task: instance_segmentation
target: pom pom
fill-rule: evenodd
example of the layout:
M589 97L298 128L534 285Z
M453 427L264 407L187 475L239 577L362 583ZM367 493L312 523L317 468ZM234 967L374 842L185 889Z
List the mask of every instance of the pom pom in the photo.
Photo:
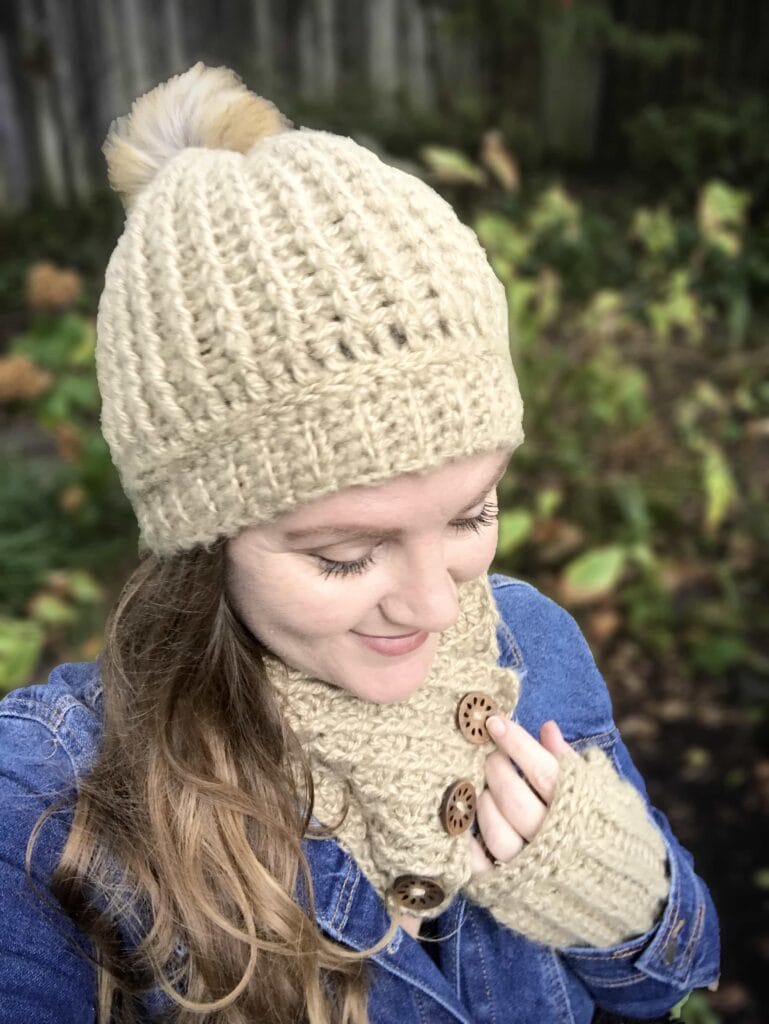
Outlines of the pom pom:
M120 194L126 208L164 165L186 148L197 147L232 150L245 153L261 138L290 129L292 125L271 102L249 91L236 73L226 67L212 68L199 62L185 72L171 78L134 101L130 113L112 123L103 147L111 187Z

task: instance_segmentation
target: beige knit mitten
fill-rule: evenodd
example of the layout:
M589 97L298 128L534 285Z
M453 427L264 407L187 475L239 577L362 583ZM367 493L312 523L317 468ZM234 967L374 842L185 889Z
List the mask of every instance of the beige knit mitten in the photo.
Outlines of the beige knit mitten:
M469 898L490 910L498 920L533 940L558 948L577 946L611 947L645 932L656 922L669 890L666 866L666 852L662 835L649 816L642 797L630 783L620 778L607 756L597 746L580 755L570 750L559 756L560 768L556 791L539 833L513 860L474 876L463 889Z

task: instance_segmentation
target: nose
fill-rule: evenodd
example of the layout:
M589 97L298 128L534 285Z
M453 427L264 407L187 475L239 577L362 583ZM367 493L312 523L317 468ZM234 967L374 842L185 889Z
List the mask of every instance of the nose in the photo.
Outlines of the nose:
M403 627L403 631L425 630L429 632L441 632L451 627L456 621L459 611L457 588L445 556L442 543L406 553L390 589L380 601L380 609L390 623Z

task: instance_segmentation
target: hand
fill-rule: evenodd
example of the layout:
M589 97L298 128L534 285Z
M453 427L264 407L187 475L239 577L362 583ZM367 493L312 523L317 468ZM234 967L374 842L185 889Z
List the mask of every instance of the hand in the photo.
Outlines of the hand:
M477 820L481 837L491 855L499 862L506 862L518 854L525 844L532 840L542 825L554 793L559 768L557 756L569 748L554 720L543 723L539 742L517 723L495 715L485 721L488 729L498 748L487 756L485 765L486 785L478 797ZM471 839L471 867L474 875L489 870L494 865L474 835ZM503 730L498 736L494 731L495 723L501 723ZM518 773L517 766L523 773L523 777Z

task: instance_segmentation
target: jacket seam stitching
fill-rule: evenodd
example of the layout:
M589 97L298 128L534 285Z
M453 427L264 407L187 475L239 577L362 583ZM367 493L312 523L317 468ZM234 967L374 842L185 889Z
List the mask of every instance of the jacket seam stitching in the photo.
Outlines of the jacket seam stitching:
M486 994L487 1004L490 1010L489 1024L496 1024L497 1018L489 985L489 978L483 952L483 944L481 940L477 945L478 956L480 964L480 972L482 977L483 985ZM472 922L473 927L476 927L476 922Z
M67 746L62 740L58 731L62 725L62 720L64 716L62 715L55 728L48 722L41 718L28 713L12 713L8 711L1 714L1 717L5 718L31 722L41 727L48 733L51 740L61 748L66 755L72 769L73 777L76 784L79 777L79 772L73 756Z
M355 880L351 885L342 919L338 926L336 923L333 925L342 931L346 925L348 920L353 896L357 887L360 872L355 867L356 875ZM348 869L342 884L332 920L336 922L336 918L339 907L352 870L354 866L354 861L349 857L348 864Z

